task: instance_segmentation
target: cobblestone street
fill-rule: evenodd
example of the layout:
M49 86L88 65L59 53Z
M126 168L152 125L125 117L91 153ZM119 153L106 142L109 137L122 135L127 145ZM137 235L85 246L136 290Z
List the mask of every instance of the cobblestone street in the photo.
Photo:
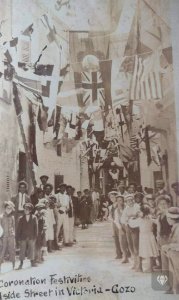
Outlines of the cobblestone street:
M177 295L165 295L164 292L158 292L151 289L151 274L147 274L137 273L130 269L130 264L121 264L120 261L115 259L114 245L112 235L111 225L108 221L103 223L96 223L90 226L88 230L82 230L78 228L76 233L77 239L77 244L72 247L63 248L63 251L57 251L45 257L46 261L41 265L35 268L30 268L28 260L26 263L23 270L19 271L10 271L11 265L8 263L2 265L2 273L0 278L1 288L0 290L2 294L6 292L6 288L1 286L7 281L15 281L8 287L8 291L15 291L20 293L22 299L45 299L46 297L33 294L33 292L45 292L52 288L53 292L50 296L50 299L80 299L84 300L91 299L133 299L153 299L157 300L164 299L177 299ZM56 279L70 276L71 278L79 274L84 278L90 277L92 282L83 282L80 286L86 287L88 289L99 290L100 286L103 293L96 294L92 292L89 294L84 294L84 290L79 292L84 295L75 295L70 296L66 288L67 284L63 283L56 285L55 280ZM27 285L16 285L17 273L18 275L18 280L26 280L32 277L36 277L36 280L46 278L46 284ZM118 293L112 293L111 288L118 283L118 288L128 286L135 287L135 292ZM68 284L68 287L74 287L79 288L79 282L75 284ZM55 292L58 286L58 290L63 290L62 294L56 296ZM54 283L50 284L50 280L54 274L52 282ZM9 298L1 298L4 299L11 299ZM16 266L17 268L18 263L17 261ZM24 293L27 288L26 294Z

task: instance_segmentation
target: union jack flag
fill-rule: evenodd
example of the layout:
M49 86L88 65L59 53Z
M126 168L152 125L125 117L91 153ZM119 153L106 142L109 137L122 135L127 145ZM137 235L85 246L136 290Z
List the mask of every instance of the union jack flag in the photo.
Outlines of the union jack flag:
M101 74L101 72L83 72L81 73L82 79L83 97L83 104L84 106L88 106L92 104L97 101L98 105L104 107L105 105L105 99L104 88L102 79Z

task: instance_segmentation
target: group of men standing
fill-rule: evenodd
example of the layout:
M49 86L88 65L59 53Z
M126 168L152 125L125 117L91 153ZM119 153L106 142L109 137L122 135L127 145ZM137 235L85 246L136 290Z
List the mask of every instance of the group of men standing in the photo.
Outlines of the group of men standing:
M55 221L54 232L54 243L56 248L58 248L59 240L62 236L64 246L71 246L76 240L75 230L75 226L82 224L82 229L88 228L88 224L95 222L98 217L99 211L100 196L98 191L95 189L91 192L90 190L86 189L82 192L78 190L75 196L75 188L68 184L62 183L58 186L55 193L54 189L52 184L48 182L49 177L47 175L43 175L40 177L41 183L31 195L29 196L27 192L28 186L25 181L20 181L18 187L18 194L11 199L15 206L15 216L16 224L20 216L22 216L24 209L24 204L28 202L32 204L35 211L35 207L42 203L44 199L50 200L52 197L54 200L54 209L53 207Z
M87 229L89 225L96 221L99 211L99 193L95 190L92 192L86 188L83 192L79 191L75 194L75 188L62 182L55 190L52 184L48 182L49 177L46 174L40 177L41 183L30 196L28 193L28 184L24 181L18 182L18 193L9 200L4 202L4 212L0 218L0 266L8 253L14 269L15 265L15 257L18 252L20 263L18 269L22 269L24 260L27 256L31 262L31 266L35 266L39 263L42 263L44 259L44 253L62 249L62 247L69 247L76 243L76 227L80 225L82 229Z

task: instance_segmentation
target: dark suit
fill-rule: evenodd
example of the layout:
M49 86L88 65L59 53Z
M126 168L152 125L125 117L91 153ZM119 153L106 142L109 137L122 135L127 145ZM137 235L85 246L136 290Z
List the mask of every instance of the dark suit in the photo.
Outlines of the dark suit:
M17 226L19 217L23 215L24 211L23 209L21 210L19 210L19 203L20 199L19 198L19 194L15 195L17 196L12 197L11 201L14 203L15 207L15 223L16 229L17 231ZM25 195L25 203L31 202L31 201L30 197L26 194Z
M20 217L19 220L17 228L17 239L20 243L20 250L19 257L20 261L23 261L25 258L26 250L28 250L28 257L30 260L34 260L35 250L35 244L38 233L38 230L37 219L34 215L30 215L29 221L26 220L26 216L24 215Z

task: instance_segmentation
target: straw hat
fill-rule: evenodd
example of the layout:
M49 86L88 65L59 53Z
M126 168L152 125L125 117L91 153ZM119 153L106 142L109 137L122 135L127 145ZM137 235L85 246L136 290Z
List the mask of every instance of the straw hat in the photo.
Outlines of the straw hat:
M179 207L171 207L168 209L167 216L168 218L173 219L179 219Z

